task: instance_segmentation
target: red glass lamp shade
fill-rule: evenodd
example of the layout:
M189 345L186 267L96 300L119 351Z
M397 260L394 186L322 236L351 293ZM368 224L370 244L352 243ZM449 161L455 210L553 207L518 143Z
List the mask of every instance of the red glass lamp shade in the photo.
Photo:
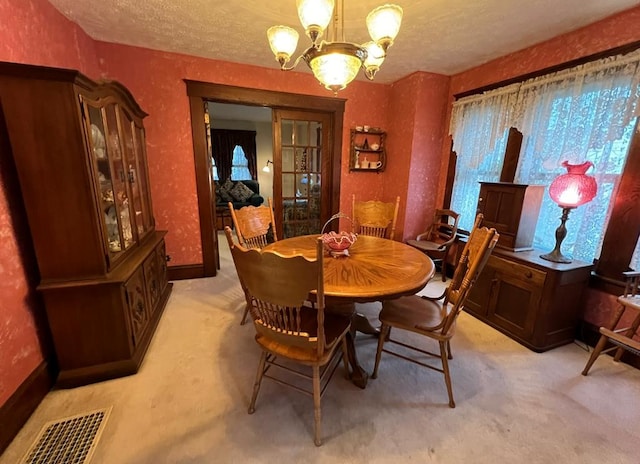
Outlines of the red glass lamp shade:
M554 202L563 208L574 208L589 202L594 198L597 192L597 184L595 178L586 174L586 172L593 164L588 161L578 165L572 165L565 161L561 164L566 168L568 172L559 176L554 179L549 188L549 193Z

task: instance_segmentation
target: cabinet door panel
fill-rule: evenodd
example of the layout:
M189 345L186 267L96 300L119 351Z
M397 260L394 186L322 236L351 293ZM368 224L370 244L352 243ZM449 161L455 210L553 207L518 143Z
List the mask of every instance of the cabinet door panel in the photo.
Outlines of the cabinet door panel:
M525 338L532 334L537 313L541 298L542 288L533 280L525 280L500 271L496 271L488 313L488 318L495 323L517 336Z
M481 198L483 203L484 224L490 227L495 227L500 230L514 231L517 226L517 222L518 218L517 214L518 209L514 207L514 195L510 192L506 192L500 189L491 189L481 193Z
M162 296L162 294L166 286L166 266L163 267L162 263L159 258L157 250L154 250L145 261L144 266L145 283L150 310L153 312L159 307L158 304Z
M147 302L144 276L142 266L134 274L125 284L126 299L128 307L129 318L131 322L132 338L134 346L137 346L143 335L150 318L150 310Z
M491 265L491 256L488 263L478 277L465 303L465 308L474 313L482 316L486 316L491 295L495 273L495 269Z
M168 283L167 270L167 260L164 241L156 248L156 254L157 264L159 272L160 291L161 295L164 291Z

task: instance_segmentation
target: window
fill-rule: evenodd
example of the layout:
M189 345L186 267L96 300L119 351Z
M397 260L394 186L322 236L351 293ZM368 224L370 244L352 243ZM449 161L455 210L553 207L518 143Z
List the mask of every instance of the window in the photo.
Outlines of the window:
M631 262L630 267L635 270L640 270L640 239L637 243Z
M214 181L219 181L218 170L215 163L215 159L212 159L212 169L213 177Z
M233 153L231 171L231 180L251 180L251 176L248 165L248 161L242 148L238 144L234 148ZM213 180L218 181L219 180L218 171L214 158L212 163Z
M257 161L256 138L256 131L235 130L227 129L218 129L212 128L210 132L212 143L212 155L215 166L214 179L223 180L257 180Z
M572 211L567 227L568 233L562 248L576 259L589 262L598 257L620 179L623 172L634 128L640 81L640 52L608 58L526 81L493 91L458 100L454 105L451 124L455 151L459 154L450 207L461 213L461 229L470 227L474 217L478 194L477 181L496 181L500 173L506 142L506 129L510 124L522 131L524 137L514 182L548 186L556 175L565 172L560 163L565 160L575 164L588 160L595 164L589 174L594 175L598 183L598 193L595 200ZM534 238L534 246L539 249L553 249L555 242L555 230L559 224L561 209L545 194ZM640 252L636 251L633 261L637 267Z
M231 178L233 180L251 180L251 175L248 166L248 161L242 148L238 145L235 145L233 152Z

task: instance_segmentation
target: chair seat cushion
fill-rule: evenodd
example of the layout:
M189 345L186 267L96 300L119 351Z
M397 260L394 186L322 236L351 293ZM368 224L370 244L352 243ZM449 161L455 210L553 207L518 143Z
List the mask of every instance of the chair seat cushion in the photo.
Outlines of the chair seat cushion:
M392 300L387 300L383 302L383 306L379 316L380 321L384 324L418 333L422 333L429 332L426 327L436 327L441 324L443 319L441 302L425 299L417 295L412 295ZM454 330L449 330L448 337L452 336Z
M444 252L447 250L444 248L442 248L442 244L435 242L423 240L408 240L406 243L411 246L416 248L424 252Z
M258 329L256 336L256 341L262 348L275 355L284 357L299 362L313 364L318 363L321 365L328 362L335 346L349 330L350 324L350 318L342 315L327 313L325 310L325 325L324 323L326 345L324 353L319 356L315 346L303 347L283 343L271 337L262 329ZM301 329L312 337L317 336L317 311L313 308L307 307L303 307L301 313Z

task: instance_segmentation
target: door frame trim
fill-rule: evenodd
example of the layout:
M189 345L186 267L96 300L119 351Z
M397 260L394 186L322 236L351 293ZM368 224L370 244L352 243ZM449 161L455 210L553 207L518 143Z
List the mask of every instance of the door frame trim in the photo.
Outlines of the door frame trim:
M333 152L331 170L333 190L330 200L330 210L333 211L340 203L340 181L342 161L342 142L345 99L334 97L324 97L234 86L196 81L185 79L189 99L195 167L203 265L203 277L215 276L217 272L218 250L215 209L211 207L215 202L211 174L208 170L208 157L204 127L204 101L268 107L289 110L309 110L329 113L332 119L332 128Z

